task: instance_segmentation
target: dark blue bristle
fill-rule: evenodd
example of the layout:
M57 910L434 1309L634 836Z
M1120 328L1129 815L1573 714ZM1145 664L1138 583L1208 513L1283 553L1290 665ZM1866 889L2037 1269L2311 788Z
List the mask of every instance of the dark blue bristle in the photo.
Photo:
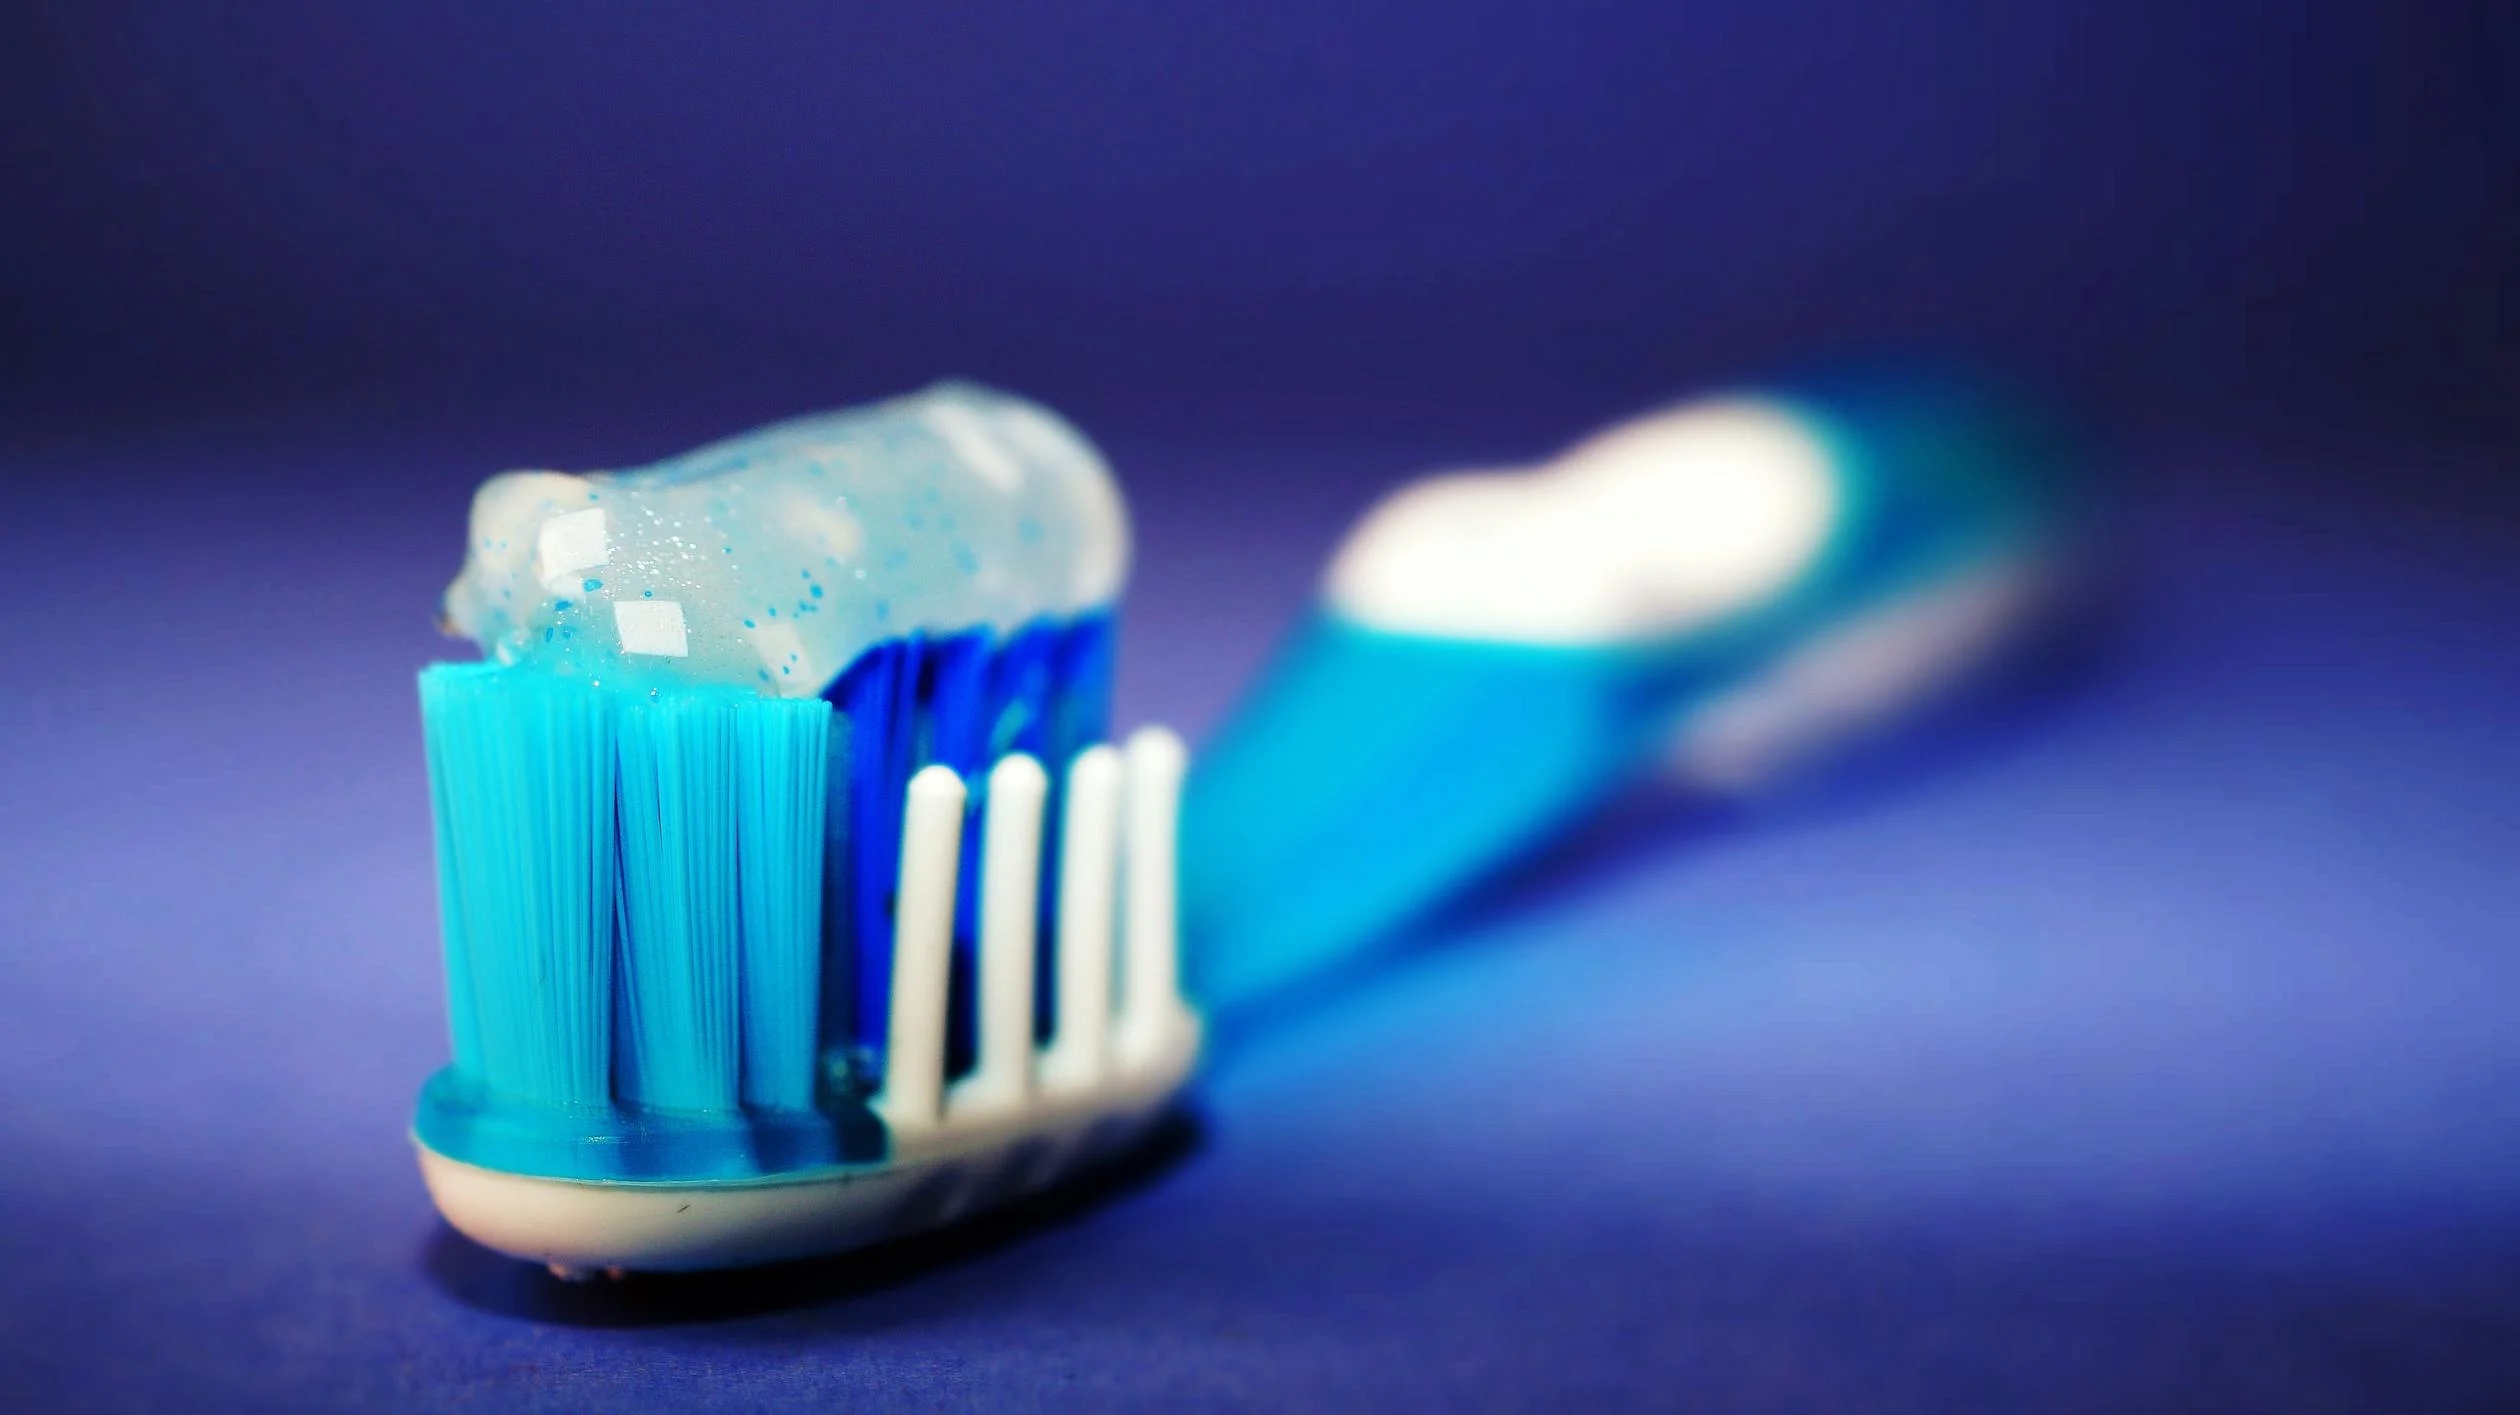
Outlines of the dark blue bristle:
M988 761L1021 751L1050 766L1064 763L1074 752L1060 750L1055 740L1059 704L1058 649L1066 631L1044 626L1011 637L994 657L991 668ZM1036 977L1054 977L1057 829L1043 831L1043 876L1037 899L1036 933ZM1045 1040L1052 1034L1054 987L1035 987L1035 1038ZM1045 820L1055 822L1059 792L1058 772L1053 771ZM964 901L964 922L976 934L977 892ZM976 861L968 863L967 881L977 879Z
M922 659L918 699L921 715L922 762L946 764L969 782L985 771L988 762L990 669L996 646L993 635L975 632L928 640Z
M940 763L953 769L965 781L967 820L976 820L985 809L991 726L994 720L991 665L998 656L995 635L977 631L933 640L923 658L920 691L922 763ZM980 831L966 824L959 853L954 940L949 969L945 1066L949 1077L967 1072L975 1056L977 933L980 873Z
M1057 689L1051 701L1047 741L1052 759L1061 763L1108 737L1117 642L1116 623L1109 614L1083 617L1060 626L1047 626L1042 631L1052 645L1051 677Z
M1003 637L984 630L944 637L915 635L870 649L825 694L845 718L851 802L845 863L836 845L826 917L846 911L849 922L850 997L835 1009L853 1020L851 1038L861 1058L879 1054L885 1037L892 951L891 910L897 878L903 791L912 772L934 761L952 766L969 782L975 823L990 764L1010 750L1028 751L1043 761L1056 783L1066 760L1107 735L1112 633L1111 618L1100 614L1073 621L1039 621ZM976 938L977 829L967 829L959 887L954 995L948 1038L949 1071L968 1065L972 1021L968 982ZM1041 896L1046 919L1054 904L1055 870L1046 866ZM1043 929L1043 965L1049 967L1049 930Z
M1030 744L1021 747L1052 768L1044 820L1056 823L1064 818L1065 765L1086 749L1108 738L1117 628L1108 614L1085 617L1026 636L1036 644L1042 682L1037 719L1028 729ZM1043 832L1043 882L1039 893L1036 937L1038 978L1055 977L1056 918L1062 832L1052 827ZM1056 1031L1055 987L1036 988L1036 1037L1047 1041Z
M989 690L991 702L985 758L992 762L1010 753L1023 752L1045 762L1053 759L1050 747L1056 645L1061 635L1056 630L1036 630L1018 634L1006 642L991 661Z
M844 897L829 902L845 906L846 935L826 956L847 958L852 981L850 1040L871 1051L881 1048L889 996L892 909L897 886L903 794L914 764L919 639L889 641L866 650L824 695L847 720L848 758L847 855L835 863L848 882ZM827 908L827 917L841 915L840 908Z
M819 952L821 989L817 1018L817 1063L827 1073L846 1072L860 1025L855 1005L858 994L858 907L861 867L858 857L864 794L856 789L856 730L850 714L844 710L831 714L825 800Z

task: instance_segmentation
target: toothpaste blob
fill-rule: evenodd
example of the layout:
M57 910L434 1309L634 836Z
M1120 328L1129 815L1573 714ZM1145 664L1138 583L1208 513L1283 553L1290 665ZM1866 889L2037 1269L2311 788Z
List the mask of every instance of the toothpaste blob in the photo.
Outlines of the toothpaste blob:
M1000 630L1109 607L1124 582L1130 540L1123 501L1100 453L1068 423L1032 402L971 384L950 383L867 407L785 422L641 468L581 475L531 470L492 477L474 496L465 565L444 596L444 626L498 662L596 678L746 686L783 697L815 696L872 645L918 633Z

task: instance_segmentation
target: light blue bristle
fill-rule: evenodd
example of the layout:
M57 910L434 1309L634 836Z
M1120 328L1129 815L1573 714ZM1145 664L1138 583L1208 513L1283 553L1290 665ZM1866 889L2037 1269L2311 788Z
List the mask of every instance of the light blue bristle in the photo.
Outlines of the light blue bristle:
M497 1095L562 1106L599 1106L608 1103L615 892L613 714L609 697L571 680L505 672L487 665L440 665L422 673L421 692L441 862L441 892L457 1065Z
M739 1014L738 763L735 700L720 695L678 695L630 703L619 725L620 843L623 906L621 995L624 1009L615 1050L615 1091L626 1102L663 1109L706 1112L732 1110L739 1100Z
M833 710L820 699L759 701L745 706L734 716L738 789L738 863L741 921L742 1100L750 1106L802 1111L812 1107L821 968L824 835Z
M455 1069L478 1078L483 1068L470 944L465 923L466 903L459 882L457 795L469 785L457 768L458 738L465 742L464 750L475 750L458 719L460 710L447 704L458 690L444 679L462 670L443 664L422 676L420 685L435 843L441 926L444 946L449 1028Z

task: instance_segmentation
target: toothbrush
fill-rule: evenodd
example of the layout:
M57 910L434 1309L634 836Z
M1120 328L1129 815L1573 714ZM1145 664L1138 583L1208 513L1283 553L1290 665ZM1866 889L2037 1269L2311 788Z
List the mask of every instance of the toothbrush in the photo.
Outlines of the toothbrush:
M1333 970L1558 832L1618 787L1657 769L1693 792L1750 794L1929 705L2049 622L2075 589L2083 530L2068 446L2016 406L1961 384L1875 378L1725 395L1682 405L1599 432L1541 468L1435 476L1400 488L1359 522L1332 559L1317 608L1203 755L1183 804L1182 906L1196 992L1211 1010L1236 1007Z
M490 660L423 673L455 1060L425 1087L413 1131L432 1196L457 1230L564 1276L734 1266L843 1250L937 1225L1053 1182L1126 1147L1174 1103L1197 1063L1204 1023L1182 993L1175 868L1198 996L1231 1005L1336 964L1541 840L1618 782L1658 761L1700 789L1745 790L1933 695L2040 620L2069 576L2074 523L2044 444L1988 405L1905 388L1721 398L1611 429L1537 471L1439 478L1405 489L1365 519L1330 566L1322 609L1183 789L1184 749L1160 728L1101 745L1127 524L1116 490L1091 445L1037 406L953 384L866 410L784 425L628 474L515 473L484 485L446 619Z
M432 666L419 681L436 829L453 1061L424 1087L412 1129L425 1182L449 1224L477 1241L565 1276L737 1266L835 1252L938 1225L1056 1181L1127 1146L1167 1111L1196 1063L1202 1023L1180 992L1173 890L1182 744L1156 727L1104 745L1115 602L1127 555L1126 515L1101 459L1081 437L1034 404L950 384L865 410L787 424L630 473L496 477L476 496L465 568L446 596L446 626L482 644L485 662Z

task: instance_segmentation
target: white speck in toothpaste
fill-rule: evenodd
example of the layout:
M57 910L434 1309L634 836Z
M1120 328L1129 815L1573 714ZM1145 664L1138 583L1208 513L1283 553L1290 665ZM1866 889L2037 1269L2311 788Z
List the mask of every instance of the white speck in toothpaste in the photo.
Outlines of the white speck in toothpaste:
M679 658L687 657L689 651L687 629L682 606L678 601L641 599L637 601L616 601L613 606L615 623L622 651L626 654Z
M598 507L555 516L543 522L537 532L536 576L546 589L558 592L568 589L583 571L605 565L608 561L606 512Z

